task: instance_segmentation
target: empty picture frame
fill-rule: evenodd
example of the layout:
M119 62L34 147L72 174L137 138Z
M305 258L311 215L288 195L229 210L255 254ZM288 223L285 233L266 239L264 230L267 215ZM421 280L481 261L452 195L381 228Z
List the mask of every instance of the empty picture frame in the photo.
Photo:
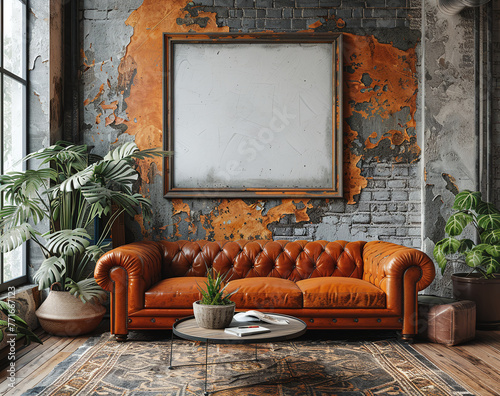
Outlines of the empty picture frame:
M342 197L342 38L340 34L323 33L269 34L164 34L164 148L173 152L173 156L165 159L165 194L166 198L206 197Z

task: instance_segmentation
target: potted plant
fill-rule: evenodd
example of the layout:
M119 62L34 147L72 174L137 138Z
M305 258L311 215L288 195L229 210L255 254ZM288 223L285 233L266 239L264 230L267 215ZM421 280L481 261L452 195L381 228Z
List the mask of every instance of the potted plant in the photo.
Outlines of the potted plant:
M76 145L66 142L58 142L54 145L40 150L27 156L23 161L36 160L41 162L39 167L21 172L10 172L0 176L0 191L4 197L4 204L0 211L0 250L6 252L16 249L29 239L39 246L45 258L33 277L41 290L51 286L51 292L37 312L42 327L52 334L65 335L77 335L93 330L99 323L106 311L98 302L105 298L106 294L95 282L91 264L101 256L108 245L105 240L115 220L124 212L134 216L141 209L146 218L150 214L151 202L140 194L133 192L133 184L139 177L134 165L136 160L167 153L151 149L140 151L134 143L126 143L110 152L104 158L91 154L87 145ZM89 231L95 220L106 218L103 231L94 243ZM43 234L34 227L43 221L48 222L49 231Z
M202 299L193 303L193 309L195 318L198 326L203 328L214 329L221 329L229 326L233 318L236 304L229 299L237 290L230 293L224 293L226 285L223 286L225 277L218 273L214 276L213 271L213 267L209 270L207 270L207 281L205 282L206 290L198 286Z
M472 300L476 302L477 326L483 328L495 327L500 324L500 274L500 211L493 204L483 201L480 192L465 190L456 195L453 207L454 212L446 222L445 231L448 236L436 243L433 254L443 274L448 262L447 256L454 254L462 254L465 258L465 262L472 270L468 273L458 273L452 275L454 297L463 300ZM458 239L470 225L476 233L476 241L463 237Z

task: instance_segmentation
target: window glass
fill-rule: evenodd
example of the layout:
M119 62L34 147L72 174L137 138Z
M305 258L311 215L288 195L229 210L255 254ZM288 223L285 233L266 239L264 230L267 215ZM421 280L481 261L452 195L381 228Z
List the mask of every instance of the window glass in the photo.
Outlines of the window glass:
M26 37L25 14L25 6L20 0L3 0L3 58L3 67L7 70L15 74L20 77L25 78L25 47Z
M23 157L24 138L23 140L25 104L25 86L9 77L4 75L3 82L3 159L4 166L3 173L22 170L22 165L19 160Z

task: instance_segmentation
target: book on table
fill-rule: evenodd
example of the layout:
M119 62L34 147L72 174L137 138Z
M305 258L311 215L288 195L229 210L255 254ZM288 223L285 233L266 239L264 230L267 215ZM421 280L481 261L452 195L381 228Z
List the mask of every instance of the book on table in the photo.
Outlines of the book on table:
M258 321L265 322L271 324L281 325L285 325L289 324L289 321L279 316L274 315L270 314L266 314L259 311L253 310L249 310L251 311L241 312L234 315L234 319L239 322L247 322Z
M243 326L226 328L224 331L229 334L235 335L239 337L253 335L270 332L271 330L265 327L261 326L253 325L255 326Z

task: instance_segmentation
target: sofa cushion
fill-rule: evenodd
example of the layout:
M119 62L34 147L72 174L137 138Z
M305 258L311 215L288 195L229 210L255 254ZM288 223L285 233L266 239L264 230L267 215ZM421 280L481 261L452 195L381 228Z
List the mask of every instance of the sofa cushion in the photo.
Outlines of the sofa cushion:
M239 289L230 299L236 303L236 309L275 308L302 308L302 292L294 282L286 279L271 277L251 277L230 281L226 288L227 293Z
M174 278L168 278L160 281L150 288L145 294L145 308L192 308L193 302L201 299L201 294L199 291L198 286L206 289L205 283L208 279L205 277L178 277Z
M303 293L303 308L385 308L386 304L386 296L383 290L364 280L354 278L338 277L318 277L297 281L297 285Z

